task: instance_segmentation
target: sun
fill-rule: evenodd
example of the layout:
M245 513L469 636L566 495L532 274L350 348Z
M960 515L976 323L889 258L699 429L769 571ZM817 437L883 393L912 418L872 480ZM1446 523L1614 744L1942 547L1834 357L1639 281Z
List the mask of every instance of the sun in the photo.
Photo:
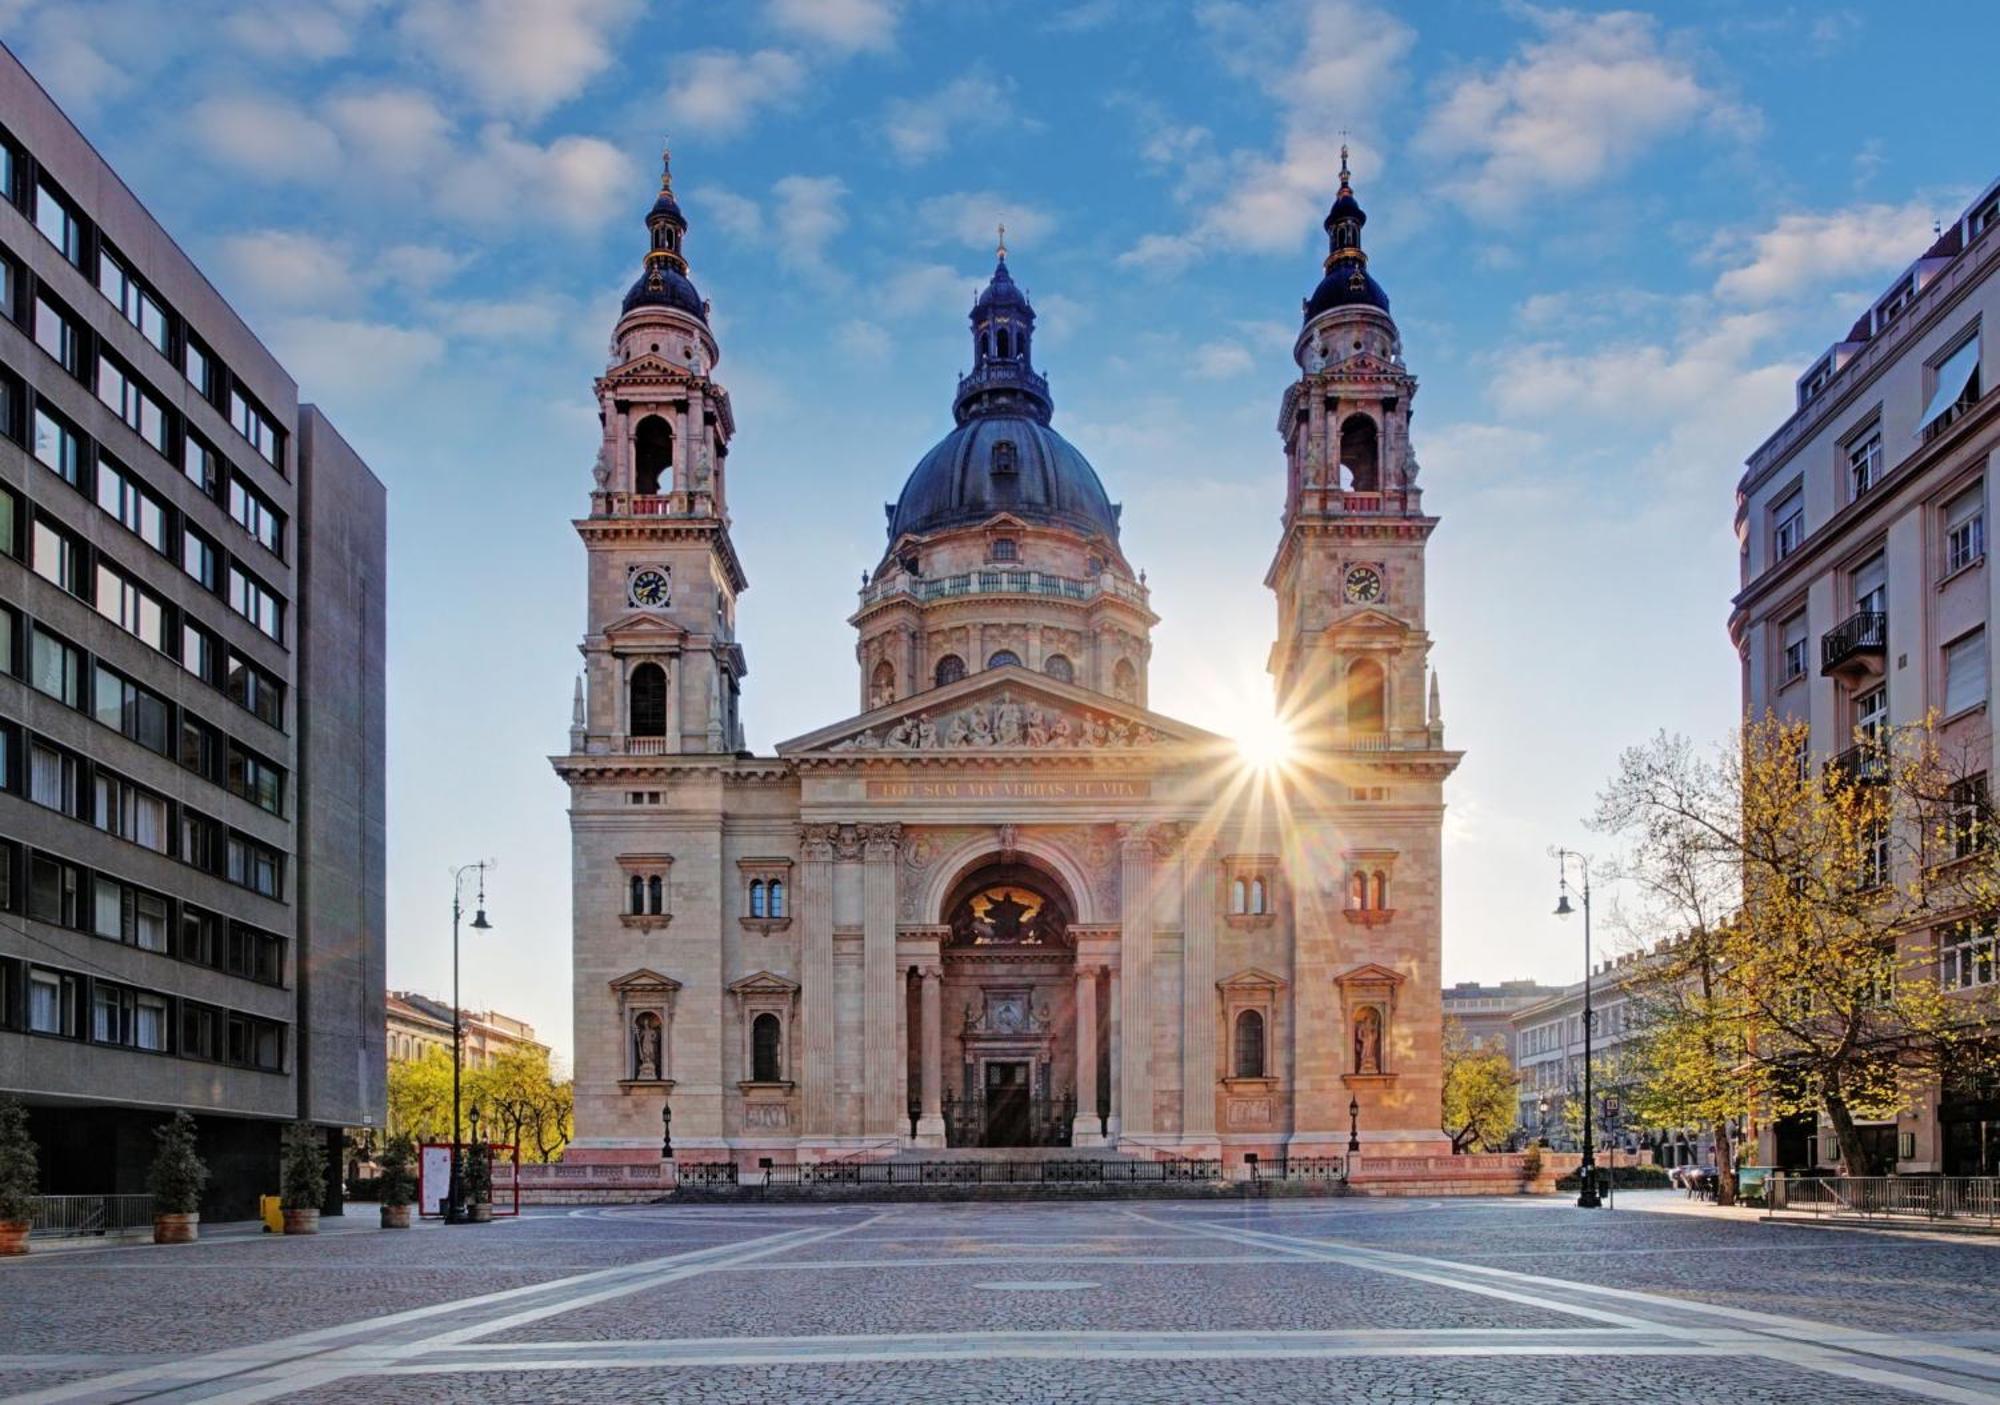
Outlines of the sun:
M1250 768L1266 772L1281 769L1291 760L1294 748L1291 732L1283 720L1273 715L1253 715L1244 718L1234 734L1242 761Z

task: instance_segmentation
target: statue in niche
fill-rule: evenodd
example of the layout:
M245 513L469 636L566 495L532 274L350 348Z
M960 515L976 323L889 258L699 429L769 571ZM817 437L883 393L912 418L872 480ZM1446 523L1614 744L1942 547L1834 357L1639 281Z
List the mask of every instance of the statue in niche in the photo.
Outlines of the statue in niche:
M1031 913L1032 909L1016 900L1010 892L1003 892L999 898L990 902L985 912L991 931L990 940L1002 943L1017 943L1023 940L1022 919Z
M639 1015L635 1022L634 1044L635 1060L635 1078L639 1081L658 1081L660 1077L661 1033L660 1021L656 1015L648 1012Z
M1354 1038L1354 1071L1358 1074L1378 1074L1382 1073L1381 1050L1381 1022L1379 1012L1373 1007L1364 1007L1356 1016Z
M600 446L592 470L595 484L598 491L602 492L608 490L611 473L606 446Z

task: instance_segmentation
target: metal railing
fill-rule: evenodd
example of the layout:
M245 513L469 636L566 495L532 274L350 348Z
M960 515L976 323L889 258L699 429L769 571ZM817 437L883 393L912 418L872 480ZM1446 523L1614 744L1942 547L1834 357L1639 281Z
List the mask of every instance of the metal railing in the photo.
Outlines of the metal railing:
M1258 1181L1344 1181L1346 1177L1346 1162L1344 1157L1297 1157L1282 1154L1260 1160L1249 1167L1250 1179Z
M698 1182L684 1174L680 1184L770 1186L861 1185L872 1186L1073 1185L1169 1184L1219 1181L1223 1177L1221 1161L1185 1159L1124 1161L1080 1158L1027 1161L985 1160L834 1162L776 1165L737 1177L731 1163L720 1167L726 1174Z
M148 1194L115 1194L111 1195L59 1195L38 1197L30 1218L30 1237L63 1238L94 1236L150 1228L153 1219L152 1196Z
M1146 588L1108 573L1092 579L1069 578L1035 570L984 568L955 575L933 578L915 578L900 574L862 589L859 602L864 606L900 595L922 601L976 595L1003 594L1051 596L1084 602L1106 594L1144 606L1149 598Z
M1830 783L1853 785L1874 785L1886 783L1889 777L1888 752L1881 742L1863 742L1834 755L1825 764L1823 773Z
M1822 635L1822 674L1830 673L1849 660L1864 654L1884 654L1886 649L1887 615L1881 611L1858 611Z
M1978 1222L1993 1225L2000 1222L2000 1177L1894 1176L1807 1176L1779 1173L1769 1176L1766 1193L1768 1210L1810 1214L1815 1217Z

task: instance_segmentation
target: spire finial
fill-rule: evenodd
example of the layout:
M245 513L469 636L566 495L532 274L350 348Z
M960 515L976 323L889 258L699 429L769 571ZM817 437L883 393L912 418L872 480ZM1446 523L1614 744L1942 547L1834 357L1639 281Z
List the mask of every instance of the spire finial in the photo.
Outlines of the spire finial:
M1352 195L1351 178L1349 167L1349 147L1344 138L1340 148L1340 178L1339 195Z
M671 193L671 159L670 144L668 140L663 137L661 189L662 193Z
M997 227L998 239L996 254L998 260L1004 262L1007 255L1007 249L1005 239L1005 227L1004 222L1000 222Z

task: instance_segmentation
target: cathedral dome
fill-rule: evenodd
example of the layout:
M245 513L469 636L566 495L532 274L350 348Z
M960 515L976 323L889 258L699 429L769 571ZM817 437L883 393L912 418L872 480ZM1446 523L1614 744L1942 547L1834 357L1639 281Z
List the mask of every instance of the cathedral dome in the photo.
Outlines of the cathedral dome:
M706 323L706 315L702 298L689 279L665 261L653 261L641 274L624 297L621 311L629 313L643 305L678 309Z
M649 234L649 247L641 273L624 297L621 313L628 314L641 307L659 307L683 312L706 324L706 304L688 277L688 266L682 249L687 225L671 185L670 153L663 151L660 189L645 219Z
M1375 307L1385 312L1389 311L1389 301L1385 289L1358 263L1342 259L1329 269L1306 303L1303 317L1309 322L1319 314L1339 307L1361 305Z
M1118 515L1092 466L1078 450L1049 425L1030 415L981 413L960 424L927 453L911 473L890 513L889 536L892 541L907 533L925 533L982 522L997 513L1009 512L1030 520L1118 538Z
M1324 276L1304 305L1304 320L1309 324L1317 315L1342 307L1367 305L1388 313L1390 304L1386 292L1367 270L1367 256L1361 246L1361 231L1368 219L1353 192L1346 145L1341 148L1340 184L1335 201L1323 223L1329 239Z

